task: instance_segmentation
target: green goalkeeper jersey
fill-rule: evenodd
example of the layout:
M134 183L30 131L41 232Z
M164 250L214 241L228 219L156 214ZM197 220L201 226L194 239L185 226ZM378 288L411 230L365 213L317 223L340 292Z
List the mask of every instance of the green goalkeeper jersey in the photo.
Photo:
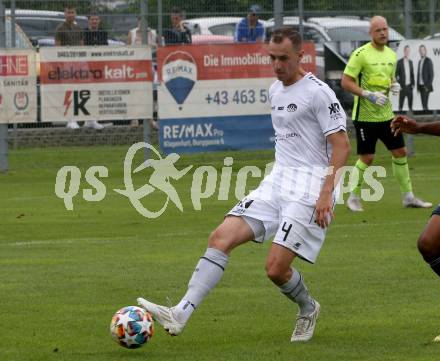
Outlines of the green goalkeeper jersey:
M395 76L396 64L397 62L396 53L386 45L382 51L378 50L370 43L368 43L353 52L343 73L355 79L357 83L362 89L374 92L377 91L382 91L388 96L391 84ZM380 122L387 121L393 118L394 114L392 110L391 102L388 100L384 106L377 105L362 97L355 96L352 119L356 121L375 122Z

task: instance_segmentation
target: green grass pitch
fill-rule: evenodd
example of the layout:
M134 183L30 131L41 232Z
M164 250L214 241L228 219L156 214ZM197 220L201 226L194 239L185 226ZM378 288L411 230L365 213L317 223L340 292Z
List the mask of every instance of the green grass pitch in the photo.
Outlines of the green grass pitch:
M416 240L430 214L430 210L402 209L397 184L392 175L389 154L380 146L376 165L385 165L388 175L383 181L385 196L381 202L365 204L365 213L352 215L344 206L337 206L336 215L316 266L295 260L294 265L303 273L310 292L321 302L322 310L314 338L307 344L290 344L290 340L296 309L265 276L264 265L269 243L263 245L247 244L233 252L228 268L221 282L194 314L183 335L171 338L156 323L156 332L150 343L138 350L124 350L110 339L109 326L112 314L122 306L133 305L139 295L160 303L177 302L184 293L195 264L204 251L209 233L222 219L224 214L236 201L231 190L229 201L219 201L216 196L202 201L202 211L194 211L189 195L193 171L174 184L182 200L184 212L179 212L173 204L158 219L145 219L134 210L128 199L114 192L112 188L123 188L123 160L128 147L98 147L31 149L10 152L10 173L0 175L0 361L41 361L174 360L178 361L219 360L371 361L376 360L417 361L440 360L440 345L431 341L440 331L439 303L440 295L439 280L422 260L416 249ZM85 202L80 194L73 199L74 211L68 211L54 193L56 172L64 165L77 165L83 173L91 165L105 165L109 170L109 177L102 180L108 191L102 202ZM415 194L436 204L440 201L440 138L421 136L416 138L416 156L409 160ZM234 171L247 164L262 167L272 159L273 151L185 155L176 163L179 170L188 165L214 165L219 171L226 155L234 157ZM162 206L163 195L154 193L143 201L151 209ZM145 184L148 178L140 174L134 179L137 185ZM253 178L248 187L256 186L259 180ZM88 187L83 177L80 190Z

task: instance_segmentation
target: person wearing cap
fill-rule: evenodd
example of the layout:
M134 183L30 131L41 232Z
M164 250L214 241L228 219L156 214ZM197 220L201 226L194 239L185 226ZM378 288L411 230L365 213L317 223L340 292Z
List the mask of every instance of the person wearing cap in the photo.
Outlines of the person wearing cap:
M192 39L190 30L184 25L183 18L183 12L180 8L174 7L171 10L171 17L172 29L168 29L164 30L163 36L165 45L184 44L192 44Z
M249 42L247 43L264 42L264 35L265 31L262 22L258 21L259 14L261 13L262 9L259 5L253 4L249 9L248 15L239 22L236 26L234 38L234 42Z

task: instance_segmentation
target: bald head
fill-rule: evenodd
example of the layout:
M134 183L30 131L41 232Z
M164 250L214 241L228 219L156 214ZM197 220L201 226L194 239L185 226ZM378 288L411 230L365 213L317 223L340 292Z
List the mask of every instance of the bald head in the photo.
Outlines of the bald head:
M370 30L375 27L380 26L382 27L383 25L387 26L387 21L385 17L377 15L377 16L372 17L370 21Z
M387 20L382 16L373 16L370 21L370 31L369 31L373 44L376 48L381 49L388 43L388 27Z

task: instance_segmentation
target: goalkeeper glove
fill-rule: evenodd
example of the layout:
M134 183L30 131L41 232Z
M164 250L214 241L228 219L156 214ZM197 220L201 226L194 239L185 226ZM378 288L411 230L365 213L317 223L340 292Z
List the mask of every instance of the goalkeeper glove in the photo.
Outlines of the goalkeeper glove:
M362 97L366 98L367 99L371 102L377 105L382 106L388 101L388 97L383 93L378 91L374 92L373 92L366 90L362 90Z
M399 95L397 94L401 91L401 87L399 83L398 82L394 82L391 84L390 91L391 91L393 95Z

